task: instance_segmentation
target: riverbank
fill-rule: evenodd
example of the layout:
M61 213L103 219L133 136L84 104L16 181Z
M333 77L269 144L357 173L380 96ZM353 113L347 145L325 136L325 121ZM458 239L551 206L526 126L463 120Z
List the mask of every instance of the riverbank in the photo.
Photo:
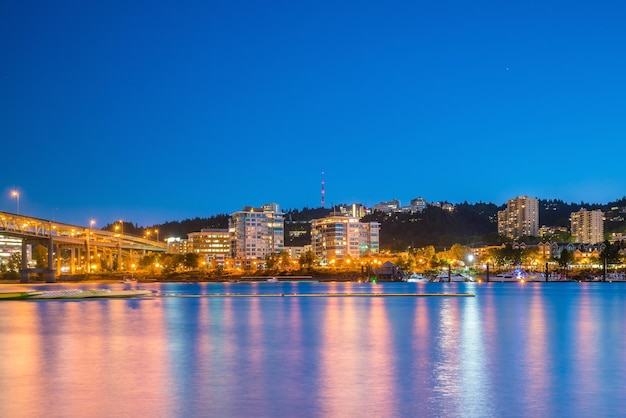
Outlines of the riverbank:
M218 283L229 282L261 281L273 279L280 281L308 281L331 282L350 282L367 281L356 273L321 273L317 272L310 274L295 274L291 275L266 273L260 274L258 272L242 274L221 274L198 272L191 272L164 274L141 273L124 273L64 275L56 277L54 283L116 283L128 278L133 278L139 283L164 282L214 282ZM32 274L29 280L29 284L46 284L45 279ZM20 284L19 278L12 280L0 280L0 284Z

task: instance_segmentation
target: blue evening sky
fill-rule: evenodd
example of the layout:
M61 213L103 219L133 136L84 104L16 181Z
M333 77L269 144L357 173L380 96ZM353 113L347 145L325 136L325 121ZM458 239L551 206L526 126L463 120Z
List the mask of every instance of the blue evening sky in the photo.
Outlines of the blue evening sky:
M20 210L23 214L84 225L94 218L99 226L121 219L144 225L238 211L242 206L276 202L284 209L320 206L321 172L325 171L326 205L359 202L368 205L396 198L405 204L419 195L429 201L504 203L517 195L603 203L626 196L623 143L626 138L626 2L616 1L457 1L445 0L381 1L64 1L3 0L0 4L0 91L1 187L0 210L15 212L17 201L9 195L14 186L20 191Z

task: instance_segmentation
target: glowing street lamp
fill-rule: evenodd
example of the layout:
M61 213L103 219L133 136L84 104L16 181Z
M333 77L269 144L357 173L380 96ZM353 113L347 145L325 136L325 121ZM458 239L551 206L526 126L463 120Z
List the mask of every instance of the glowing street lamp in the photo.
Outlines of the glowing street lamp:
M17 190L13 190L11 194L11 196L16 198L17 208L17 212L16 212L19 216L20 210L20 202L19 204L20 195L18 191Z

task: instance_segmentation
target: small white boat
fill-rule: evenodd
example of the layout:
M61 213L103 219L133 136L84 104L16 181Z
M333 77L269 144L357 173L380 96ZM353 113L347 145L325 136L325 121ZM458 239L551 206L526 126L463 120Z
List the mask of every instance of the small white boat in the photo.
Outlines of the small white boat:
M529 275L520 268L515 269L507 272L503 272L489 278L489 280L495 282L524 282L529 281Z
M278 279L274 277L270 278L266 281L269 283L278 283Z
M431 281L429 279L418 274L414 272L404 280L407 282L416 283L423 283Z
M124 279L120 281L120 283L127 284L133 284L137 283L137 279L131 276L132 277L124 277Z
M534 272L528 272L526 276L526 281L535 282L541 282L545 281L545 275L544 273Z
M453 273L443 272L436 277L435 281L440 282L470 282L474 281L471 277L463 275L464 274Z
M619 281L626 281L626 274L617 272L611 272L606 275L606 281L612 281L610 282Z
M517 282L521 281L520 276L517 275L512 272L503 272L505 273L500 273L496 275L489 278L489 281L500 282Z

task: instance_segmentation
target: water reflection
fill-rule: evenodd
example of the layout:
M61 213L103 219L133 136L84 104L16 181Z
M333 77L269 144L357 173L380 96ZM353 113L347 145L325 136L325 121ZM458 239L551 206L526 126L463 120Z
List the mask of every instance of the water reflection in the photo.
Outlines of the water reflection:
M485 323L479 303L476 299L465 300L462 306L461 333L462 337L460 354L461 358L462 404L463 416L485 417L494 416L493 399L495 391L491 383L487 362L484 334Z
M142 403L136 402L135 396L145 395L146 402L152 401L160 407L167 407L162 402L168 398L160 395L169 393L168 379L152 380L150 388L146 387L142 375L142 368L148 368L150 361L158 360L158 353L162 351L162 344L153 345L156 350L148 356L144 346L145 342L134 339L136 322L131 312L139 313L128 305L128 301L94 301L79 302L67 301L25 302L13 302L6 307L11 308L12 315L11 328L2 330L3 334L11 337L1 339L7 346L0 346L4 355L0 388L2 395L0 416L36 417L45 415L52 416L76 416L76 410L85 416L120 416L125 415L142 416L145 411ZM167 387L158 386L163 382ZM150 399L150 394L158 394Z
M523 365L522 370L526 375L525 379L526 387L520 387L519 396L524 397L524 404L534 405L534 410L544 416L554 416L555 411L546 409L549 405L545 398L551 395L555 389L550 378L551 372L549 368L553 355L548 348L548 330L546 326L547 314L544 308L540 285L533 283L528 283L524 290L528 296L528 308L525 314L527 318L527 324L524 328L526 332L524 343L519 352L520 361Z
M458 309L458 300L453 300L447 299L442 301L437 320L439 325L437 332L436 349L438 353L433 366L434 370L434 377L433 388L434 396L438 399L442 398L447 400L444 409L444 415L451 416L460 416L461 400L460 396L461 390L461 381L460 376L461 358L459 354L460 346L460 319Z
M390 300L378 298L370 299L347 299L333 298L326 301L323 314L322 333L323 342L319 352L321 367L319 379L319 407L324 416L361 416L365 414L373 416L393 416L393 410L395 389L392 382L396 372L393 361L393 351L390 345L390 329L386 305Z
M423 285L428 292L475 292L476 298L426 298L170 297L129 300L42 301L38 302L2 301L0 305L0 417L76 416L78 410L81 416L266 416L476 416L623 416L626 412L626 396L621 386L626 379L626 287L622 284L452 284ZM417 288L411 284L376 285L309 284L225 286L186 285L186 293L227 293L231 291L303 293L325 290L343 292L399 292ZM184 287L170 286L174 292Z

